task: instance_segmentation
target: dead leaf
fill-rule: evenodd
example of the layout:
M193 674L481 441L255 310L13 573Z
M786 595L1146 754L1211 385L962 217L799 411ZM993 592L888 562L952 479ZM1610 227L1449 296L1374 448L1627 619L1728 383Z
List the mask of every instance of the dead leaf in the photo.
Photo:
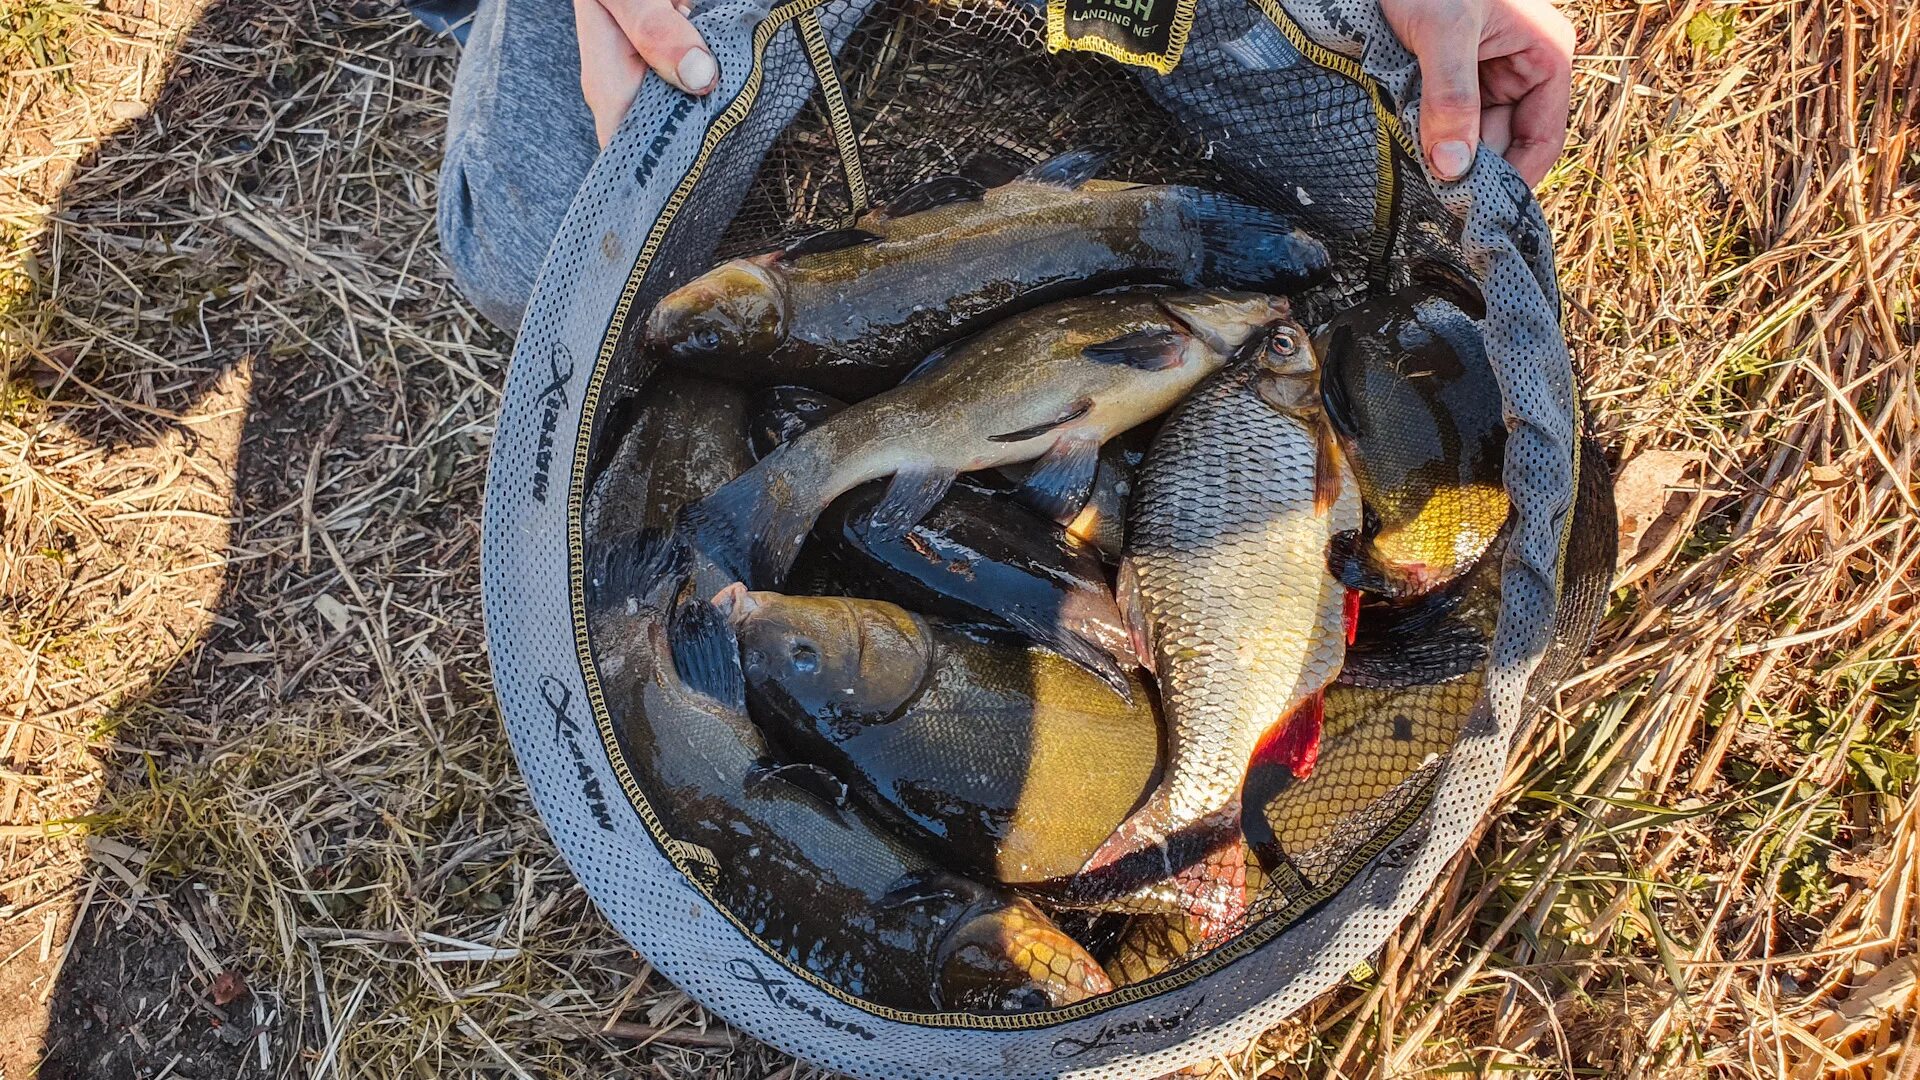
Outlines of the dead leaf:
M1624 463L1615 478L1615 498L1620 528L1617 586L1631 584L1662 564L1677 548L1691 526L1690 511L1698 485L1684 482L1685 475L1705 460L1706 453L1696 450L1646 450Z
M250 988L243 976L238 971L231 969L221 970L213 979L210 988L210 995L216 1005L225 1006L246 997L251 993Z
M1808 468L1808 476L1813 485L1824 490L1839 486L1845 481L1846 475L1840 468L1830 465L1813 465Z
M336 633L344 632L350 623L350 610L342 603L329 594L323 593L314 600L314 608Z

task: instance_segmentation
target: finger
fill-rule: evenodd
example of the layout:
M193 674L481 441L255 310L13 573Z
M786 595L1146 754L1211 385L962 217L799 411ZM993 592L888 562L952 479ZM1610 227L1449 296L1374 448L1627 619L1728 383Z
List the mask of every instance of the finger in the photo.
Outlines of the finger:
M604 148L630 107L648 71L647 67L610 13L596 0L575 0L576 27L581 55L581 87L583 96L594 117L599 144Z
M1458 180L1471 166L1475 147L1479 140L1480 98L1478 51L1481 26L1477 5L1445 4L1428 9L1434 13L1410 29L1416 39L1405 42L1418 59L1422 78L1420 116L1421 141L1431 171L1442 180Z
M1493 154L1505 155L1511 143L1511 125L1513 109L1511 105L1490 103L1482 110L1480 125L1480 145Z
M676 8L671 0L600 0L617 22L642 59L667 82L688 93L705 94L717 83L717 65L701 37L681 9Z
M1520 12L1511 31L1519 37L1510 54L1490 65L1487 92L1494 100L1512 104L1509 143L1502 154L1531 187L1539 185L1565 148L1570 117L1571 61L1575 44L1575 29L1556 9L1543 5Z
M1567 141L1570 106L1570 79L1551 78L1513 105L1510 122L1511 139L1503 156L1531 186L1538 186L1558 159Z

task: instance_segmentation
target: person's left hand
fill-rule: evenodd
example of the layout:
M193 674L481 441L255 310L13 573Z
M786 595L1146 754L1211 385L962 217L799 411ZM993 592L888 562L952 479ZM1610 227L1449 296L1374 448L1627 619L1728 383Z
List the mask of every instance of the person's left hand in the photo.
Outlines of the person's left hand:
M1476 145L1483 144L1506 159L1531 187L1540 184L1559 156L1567 139L1575 30L1569 21L1547 0L1382 0L1382 9L1390 28L1419 62L1422 79L1420 125L1423 148L1434 175L1449 182L1464 176L1472 164Z

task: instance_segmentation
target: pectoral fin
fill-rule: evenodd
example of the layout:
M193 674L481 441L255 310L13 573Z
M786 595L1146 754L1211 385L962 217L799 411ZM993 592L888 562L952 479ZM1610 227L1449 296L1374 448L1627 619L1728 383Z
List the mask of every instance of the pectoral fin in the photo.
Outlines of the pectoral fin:
M1019 498L1040 513L1061 524L1071 521L1091 496L1098 465L1099 442L1089 434L1061 438L1035 462L1020 488Z
M1072 402L1056 417L1038 424L1004 433L988 436L989 441L1000 442L1021 442L1037 438L1066 425L1084 416L1091 411L1093 403L1090 397L1082 397ZM1098 448L1096 443L1095 454Z
M880 501L875 505L869 520L869 529L874 540L896 541L903 537L945 496L956 476L954 470L916 466L901 470L894 475Z
M780 783L796 788L818 799L837 812L847 810L849 795L847 786L824 767L808 763L792 763L760 768L748 778L747 786L750 791L759 786L771 783Z
M1140 370L1155 371L1168 369L1182 364L1185 341L1184 336L1170 329L1151 329L1136 331L1110 340L1085 347L1082 354L1089 360L1096 363L1129 366Z
M687 599L675 609L668 628L668 635L675 672L688 687L734 709L745 709L745 681L741 667L738 641L728 615L704 600Z
M1340 447L1331 425L1322 421L1313 425L1316 445L1314 504L1316 513L1325 514L1330 512L1338 500L1342 488L1345 465Z
M1137 657L1143 669L1156 674L1156 658L1149 624L1145 616L1134 566L1131 560L1123 558L1119 567L1116 586L1117 604Z

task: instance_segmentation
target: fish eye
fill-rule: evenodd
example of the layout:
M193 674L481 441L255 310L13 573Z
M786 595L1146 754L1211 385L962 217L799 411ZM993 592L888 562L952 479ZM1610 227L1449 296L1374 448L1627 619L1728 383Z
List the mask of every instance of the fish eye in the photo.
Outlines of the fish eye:
M1297 342L1290 331L1282 330L1276 330L1272 335L1270 346L1271 350L1278 354L1285 354L1293 352L1297 347Z
M689 342L694 348L704 351L716 350L720 343L720 336L718 331L708 325L693 331L689 336Z
M811 644L804 642L796 642L790 647L789 656L795 670L806 675L819 671L819 656L817 651Z

